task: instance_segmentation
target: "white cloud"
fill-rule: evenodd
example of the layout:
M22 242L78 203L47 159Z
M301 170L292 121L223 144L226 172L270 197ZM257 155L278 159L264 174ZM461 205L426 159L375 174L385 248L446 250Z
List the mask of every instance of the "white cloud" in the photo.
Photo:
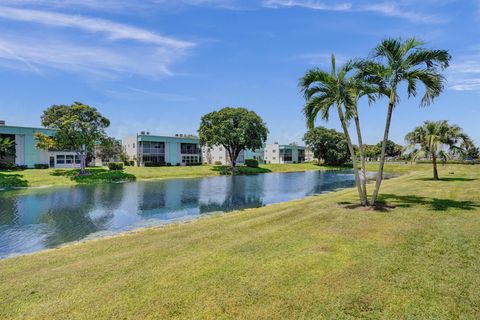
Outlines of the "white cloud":
M334 1L304 0L264 0L263 6L271 8L290 7L299 7L316 10L329 11L362 12L371 12L387 16L402 18L413 22L428 23L435 23L443 21L431 15L423 14L412 9L413 5L405 6L400 6L396 3L391 1L378 3L370 3L365 1L349 2L343 2L339 3Z
M300 7L317 10L336 11L348 11L352 9L352 4L349 3L329 4L322 1L308 0L265 0L263 4L266 7L274 8L285 7Z
M85 31L103 33L110 39L115 40L132 40L160 45L166 45L179 48L191 47L193 43L162 36L144 29L134 27L123 24L112 22L108 20L91 18L36 10L22 9L7 7L0 7L0 18L10 20L29 22L60 27L69 27L81 29Z
M32 32L11 31L0 34L0 64L6 67L21 69L40 73L48 68L72 72L86 72L92 74L106 76L117 76L121 74L133 74L147 76L159 76L172 74L169 68L172 64L186 55L194 43L160 35L154 32L140 28L107 20L67 14L37 10L13 8L0 6L0 19L40 26L41 34L41 42L38 38L37 28L30 28Z
M448 69L447 78L449 82L449 88L453 90L460 91L475 91L480 90L480 51L457 57L456 62L452 63L451 67Z
M148 76L168 75L172 72L167 68L172 62L172 57L169 52L161 48L152 47L142 48L129 48L125 47L120 50L99 46L79 45L73 42L50 40L43 40L40 45L37 38L25 38L21 40L4 38L0 40L0 64L6 67L16 68L39 73L46 68L76 73L89 73L96 76L109 77L121 74L134 74Z

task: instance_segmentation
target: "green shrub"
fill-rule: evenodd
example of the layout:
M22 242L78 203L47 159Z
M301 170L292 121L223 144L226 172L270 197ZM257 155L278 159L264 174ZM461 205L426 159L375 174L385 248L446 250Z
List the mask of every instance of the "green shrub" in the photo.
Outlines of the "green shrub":
M215 160L214 165L222 165L222 162L220 161L216 161Z
M13 171L18 170L22 170L27 168L27 166L17 166L16 164L12 163L0 163L0 170Z
M247 167L256 168L259 166L258 160L254 159L245 159L245 164Z
M200 162L192 162L190 163L186 163L186 166L200 166L203 164Z
M164 162L156 162L146 161L145 163L144 161L144 166L147 167L159 167L166 166L166 163Z
M34 164L34 168L37 169L49 169L49 165L47 164Z
M109 165L108 166L109 170L114 171L120 171L124 169L124 163L122 162L111 162L107 164Z

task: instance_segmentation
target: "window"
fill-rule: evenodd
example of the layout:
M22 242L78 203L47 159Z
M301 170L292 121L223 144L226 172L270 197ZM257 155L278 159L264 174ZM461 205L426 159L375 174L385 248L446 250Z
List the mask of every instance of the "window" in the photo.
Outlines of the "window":
M60 164L65 164L65 155L57 155L56 159L58 160L56 160L57 162L55 163Z
M74 155L67 155L65 156L66 160L65 163L68 164L72 164L74 161Z
M298 150L298 162L305 162L305 150Z
M282 160L288 162L292 161L293 160L292 153L292 149L281 149L280 152L280 160Z
M199 157L197 156L182 156L182 163L188 164L191 163L199 163L200 161L199 162Z
M166 153L165 152L165 143L163 142L142 142L141 148L144 155L145 154L154 154L158 155Z
M135 143L133 143L132 148L135 149Z
M162 163L166 162L165 161L165 156L163 155L143 155L142 159L144 163L145 162Z
M76 164L80 164L81 163L80 159L78 155L75 155L75 162Z
M200 149L198 147L196 143L182 143L180 144L181 154L198 154L200 153Z

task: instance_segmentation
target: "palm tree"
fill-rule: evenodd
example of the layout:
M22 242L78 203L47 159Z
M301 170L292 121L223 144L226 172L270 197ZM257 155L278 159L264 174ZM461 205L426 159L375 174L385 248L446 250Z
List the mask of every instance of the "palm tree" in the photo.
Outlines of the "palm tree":
M365 145L364 145L362 136L358 108L358 102L362 97L367 96L369 104L373 103L377 98L386 93L385 89L378 85L373 85L366 82L362 75L361 71L357 71L355 74L347 80L347 87L351 97L350 101L351 105L346 105L346 114L354 119L359 147L359 152L361 167L361 171L360 178L367 205L368 203L367 191L366 184L367 186L366 168ZM358 68L359 66L356 61L350 61L343 67L348 71Z
M9 138L0 138L0 160L2 160L6 157L8 156L15 155L15 141Z
M385 157L385 152L387 144L393 111L398 104L399 100L398 91L400 85L404 83L407 85L408 97L417 95L417 87L418 83L423 84L425 91L420 104L422 106L428 106L440 95L444 87L444 78L439 71L447 68L451 57L447 50L434 50L423 48L424 43L413 38L404 40L391 38L382 41L374 50L372 54L372 60L368 60L363 62L360 67L362 76L369 82L379 84L389 92L389 99L379 167L374 190L372 197L372 205L375 204L383 177L383 173Z
M334 54L332 55L331 62L331 73L315 68L307 71L305 75L299 80L299 86L305 97L306 101L303 111L306 118L308 127L313 129L316 118L319 114L323 120L328 120L331 107L336 106L339 118L346 138L352 161L356 184L362 205L367 205L366 193L360 180L356 159L355 151L350 136L347 126L347 121L353 116L350 107L353 103L351 93L349 89L347 73L351 70L349 65L342 67L337 73Z
M449 153L457 151L462 151L462 146L466 146L471 144L471 140L462 130L458 125L449 125L448 121L444 120L445 121L425 121L423 125L415 128L414 130L406 135L405 139L409 144L409 148L419 147L418 151L414 154L414 158L425 157L431 158L433 165L433 180L439 180L437 165L437 159L441 159L445 163L449 157Z

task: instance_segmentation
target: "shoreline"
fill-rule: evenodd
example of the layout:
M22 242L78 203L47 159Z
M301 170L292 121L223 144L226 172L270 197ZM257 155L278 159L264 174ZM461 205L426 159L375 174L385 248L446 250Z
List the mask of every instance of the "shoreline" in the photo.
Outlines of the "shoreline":
M36 186L16 187L0 187L0 195L5 192L13 191L30 190L45 189L59 187L70 187L105 184L124 183L134 182L155 181L167 180L180 179L190 179L211 177L232 176L228 174L221 174L217 172L212 172L211 174L187 175L170 176L166 177L140 178L136 178L133 180L111 181L92 181L83 183L70 180L73 183L67 183L43 185ZM317 169L314 168L310 169L286 170L275 171L267 172L245 173L236 174L236 176L245 176L262 174L298 172L316 171L339 170L348 170L349 168L334 167L330 168L326 167L320 167Z

